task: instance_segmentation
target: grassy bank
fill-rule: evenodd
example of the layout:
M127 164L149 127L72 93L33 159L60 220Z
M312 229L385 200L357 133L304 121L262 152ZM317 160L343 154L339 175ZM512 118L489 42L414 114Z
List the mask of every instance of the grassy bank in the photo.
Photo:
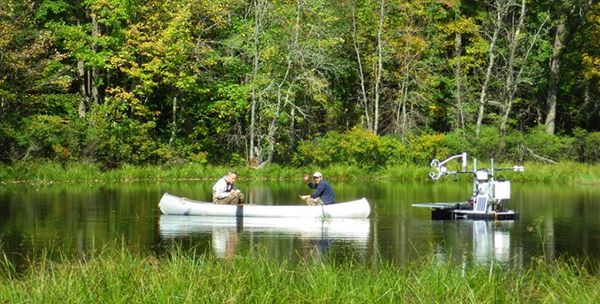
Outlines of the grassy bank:
M331 166L326 168L312 167L301 168L283 167L275 165L263 168L208 166L189 164L174 166L125 166L121 168L107 171L101 171L99 165L74 163L63 165L56 163L17 163L10 166L0 164L0 182L5 184L18 183L110 182L121 181L155 181L194 180L216 180L230 170L236 170L241 180L267 181L282 180L298 180L304 172L311 174L315 171L322 171L328 179L336 181L363 181L384 180L393 181L424 182L431 181L428 174L432 169L426 165L400 165L388 168L360 168L352 166ZM545 164L535 163L525 163L525 172L513 172L505 171L497 172L496 176L518 182L574 183L591 184L600 184L600 165L587 165L578 163ZM480 162L479 168L489 168L489 164ZM469 175L459 175L460 179L471 180ZM496 164L496 167L511 166L513 164ZM441 181L451 181L451 177L441 178ZM449 165L449 171L457 169ZM467 169L472 171L472 166Z
M176 249L161 258L133 253L126 249L106 249L75 260L66 258L58 263L42 257L33 260L27 273L16 275L4 268L0 280L0 299L12 303L256 303L453 303L581 303L592 303L600 299L600 277L589 273L580 263L569 260L556 261L549 265L540 260L521 270L504 269L498 266L462 266L427 258L398 266L384 263L374 264L306 262L293 265L286 262L276 262L257 252L222 260L209 256L184 253Z

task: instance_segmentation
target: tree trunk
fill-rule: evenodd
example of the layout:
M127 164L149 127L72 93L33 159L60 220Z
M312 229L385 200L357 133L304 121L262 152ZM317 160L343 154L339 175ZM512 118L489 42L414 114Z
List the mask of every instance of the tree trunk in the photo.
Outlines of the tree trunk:
M461 67L461 51L462 37L461 33L456 33L455 37L454 52L455 63L454 68L455 90L455 95L456 117L456 123L455 127L460 129L464 128L464 118L462 100L462 90Z
M277 101L274 118L271 121L267 137L268 143L268 152L266 164L270 164L273 158L275 142L275 137L277 129L277 123L279 120L281 114L282 102L282 94L281 92L284 85L288 80L289 76L292 72L292 68L294 61L294 56L297 51L299 38L301 15L303 7L303 0L298 0L297 6L298 4L296 19L296 24L295 22L292 44L290 48L290 52L288 55L286 72L277 89ZM285 98L287 103L289 99L292 83L290 83Z
M379 24L377 38L378 55L377 56L377 69L375 81L374 100L374 109L373 128L373 132L376 136L378 134L379 110L379 98L380 100L379 92L379 88L381 83L383 64L382 66L383 48L383 44L382 37L385 8L384 10L385 5L384 0L380 0L380 5Z
M485 79L481 89L479 105L477 122L476 127L476 136L478 137L480 133L485 109L486 102L487 102L486 98L488 86L491 78L492 69L494 65L495 59L494 48L497 38L497 30L492 38L492 42L490 45L490 53L488 62L488 66L486 70Z
M258 90L256 80L259 69L259 59L260 37L260 27L262 26L263 10L264 9L262 0L257 0L255 7L255 25L253 33L253 63L251 84L252 86L250 111L249 142L249 149L247 158L251 165L258 165L263 160L258 156L262 155L256 145L255 139L256 137L256 114L259 102L259 97L257 91Z
M404 81L402 86L402 118L400 134L406 134L409 127L408 117L409 118L407 109L409 89L410 73L410 69L407 64L404 69Z
M555 132L555 124L559 78L562 62L562 55L564 48L564 44L566 36L565 31L564 17L561 23L557 25L555 35L553 46L553 51L549 73L548 90L546 104L547 115L545 120L546 132L553 135Z
M99 72L96 68L92 68L91 73L91 84L90 82L91 96L92 100L95 104L99 104L100 100L98 85L99 81ZM92 37L100 37L101 33L97 18L95 12L92 16ZM94 53L97 53L97 49L98 47L96 43L92 43L92 49Z
M364 109L364 116L366 121L367 129L373 132L373 125L371 121L369 105L369 101L368 101L365 83L365 77L362 65L362 60L359 46L357 40L358 35L356 27L357 27L356 22L355 12L352 12L353 37L353 43L357 58L358 70L358 76L360 80L360 90L362 102Z
M3 96L1 97L0 98L0 119L4 119L6 113L8 108L9 108L8 103Z
M487 69L486 70L484 82L481 89L478 114L476 129L476 136L478 137L480 133L484 114L485 106L487 102L486 97L489 84L491 77L492 71L495 61L495 47L497 42L498 36L500 29L500 25L502 21L503 15L500 8L498 8L496 14L496 23L490 45L488 63Z
M282 95L280 91L281 89L281 85L278 89L276 109L275 110L275 114L270 124L267 138L268 142L268 152L267 157L266 164L271 164L273 158L275 143L275 137L277 129L277 122L279 118L281 111L281 103Z
M170 148L171 148L176 134L177 126L176 116L177 106L177 97L175 97L173 98L173 102L172 113L173 111L172 120L172 127L171 134L168 145L169 147Z
M524 54L521 58L517 58L517 50L519 46L519 41L521 41L521 31L524 27L524 22L526 11L526 4L525 0L522 0L518 23L514 32L509 34L508 38L509 46L509 54L508 61L507 78L505 87L506 101L501 124L501 130L503 134L505 133L513 103L518 91L518 88L522 81L522 75L528 61L529 56L542 32L548 19L547 17L539 27L531 40L531 42ZM520 62L520 66L517 69L518 62Z
M509 31L507 39L509 48L507 74L505 84L505 95L506 101L504 105L504 112L501 121L500 129L502 134L505 135L506 128L514 99L519 81L520 73L516 73L515 70L517 51L519 44L520 33L524 22L526 10L526 5L525 0L522 0L520 14L519 12L517 24L512 26L515 30L511 34ZM522 67L526 62L522 62Z
M79 59L77 63L77 67L79 79L80 79L79 92L81 96L81 100L78 107L78 113L81 118L85 117L89 108L91 102L98 104L100 100L100 96L97 84L99 81L99 73L94 67L90 70L86 70L84 60ZM96 37L100 36L100 29L96 14L93 13L89 16L92 20L92 31L91 36ZM97 53L97 44L92 42L91 48L93 53Z
M77 62L78 77L80 81L79 85L80 101L78 108L79 117L83 118L86 116L88 107L88 99L86 87L86 73L85 66L84 62L80 58Z
M556 30L554 39L550 70L549 72L548 89L546 104L547 115L545 120L546 130L548 134L555 134L558 97L558 91L562 61L562 57L566 46L574 33L585 21L587 14L592 4L592 0L580 0L569 4L568 11L564 11L558 19L561 22L556 26ZM569 22L570 28L566 28L567 20L571 20L574 22ZM579 12L573 15L574 10Z
M600 108L600 102L592 99L592 88L594 84L588 79L585 82L583 97L583 103L582 108L585 109L585 120L586 122L585 129L589 129L593 127L593 126L589 124L594 124L594 117L593 119L594 114L599 112Z
M296 148L296 130L295 126L296 118L295 120L296 113L295 115L296 110L293 106L290 112L290 118L291 122L289 134L290 134L290 138L289 155L293 155L294 152Z

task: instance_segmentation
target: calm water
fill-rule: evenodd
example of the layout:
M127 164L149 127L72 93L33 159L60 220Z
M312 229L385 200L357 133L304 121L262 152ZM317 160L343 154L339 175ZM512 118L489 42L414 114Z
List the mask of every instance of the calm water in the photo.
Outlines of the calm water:
M380 183L332 183L339 202L365 197L370 201L372 209L370 219L321 221L294 219L218 219L161 215L157 205L163 192L200 200L209 200L212 183L198 182L99 184L62 184L37 187L29 186L1 186L0 191L0 247L10 260L18 264L31 254L46 249L76 254L120 239L129 246L159 253L173 246L180 246L224 257L259 249L274 257L289 260L330 258L337 259L350 258L366 262L383 259L398 263L428 254L442 260L475 263L488 263L493 260L514 267L526 266L530 258L544 254L550 259L563 255L586 257L600 261L600 188L591 186L565 185L513 184L509 207L522 214L517 221L474 221L470 220L432 221L428 209L410 207L414 203L462 201L470 197L471 183L404 184L388 182ZM256 204L299 204L298 195L312 193L303 183L251 183L240 181L238 185L245 193L249 201Z

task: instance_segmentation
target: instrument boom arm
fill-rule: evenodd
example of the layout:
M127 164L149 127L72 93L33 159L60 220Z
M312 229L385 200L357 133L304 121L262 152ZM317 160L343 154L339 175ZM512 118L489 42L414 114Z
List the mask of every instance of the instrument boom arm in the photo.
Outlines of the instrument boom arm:
M433 172L430 172L429 175L432 179L437 180L443 175L454 174L454 175L461 172L466 172L467 158L467 152L462 153L454 156L452 156L441 162L439 160L435 159L431 161L430 166L435 168L437 171L437 173ZM448 171L444 164L445 164L454 159L459 159L457 158L462 158L462 171Z

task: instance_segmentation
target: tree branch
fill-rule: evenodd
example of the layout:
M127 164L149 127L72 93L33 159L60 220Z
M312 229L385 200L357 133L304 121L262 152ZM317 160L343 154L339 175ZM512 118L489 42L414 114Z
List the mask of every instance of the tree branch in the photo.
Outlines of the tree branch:
M536 155L532 150L526 147L524 147L531 155L540 160L548 162L555 164L558 164L558 162L553 161L553 160Z

